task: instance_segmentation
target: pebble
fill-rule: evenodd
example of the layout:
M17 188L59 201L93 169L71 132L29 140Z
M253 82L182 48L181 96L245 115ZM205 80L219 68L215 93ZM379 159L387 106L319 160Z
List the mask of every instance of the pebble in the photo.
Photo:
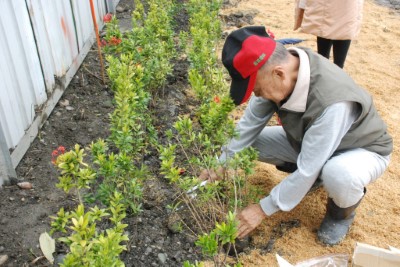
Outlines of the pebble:
M147 255L151 253L152 252L152 248L151 247L147 247L149 248L146 248L146 250L144 254Z
M181 258L181 254L182 254L179 250L178 253L177 251L173 257L176 261L179 261Z
M5 249L3 246L0 246L0 253L2 253Z
M122 6L117 6L116 9L117 12L120 13L121 13L127 10L127 8Z
M0 255L0 266L1 266L8 260L8 256L6 255Z
M105 108L112 108L113 106L113 104L111 100L107 100L103 102L101 106Z
M162 264L166 264L165 263L167 259L167 254L165 253L159 253L158 256L158 258Z
M21 182L17 184L20 189L32 189L32 187L33 187L31 183L27 182Z

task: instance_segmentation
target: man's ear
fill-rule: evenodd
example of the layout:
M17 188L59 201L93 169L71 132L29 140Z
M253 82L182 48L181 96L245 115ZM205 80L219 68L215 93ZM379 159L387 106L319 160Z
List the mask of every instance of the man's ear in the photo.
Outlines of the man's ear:
M286 75L285 71L283 67L278 65L278 66L275 67L273 71L273 74L279 77L282 81L284 80Z

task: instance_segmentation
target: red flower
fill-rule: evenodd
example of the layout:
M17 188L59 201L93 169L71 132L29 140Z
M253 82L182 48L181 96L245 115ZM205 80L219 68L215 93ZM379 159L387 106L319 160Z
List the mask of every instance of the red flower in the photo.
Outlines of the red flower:
M103 20L106 24L107 23L111 21L112 19L112 14L110 13L106 13L108 14L104 15Z
M267 31L267 32L269 36L273 39L275 39L275 36L273 32L269 30L271 29L268 29Z
M179 171L179 175L183 175L186 171L184 168L180 168Z
M116 45L120 44L122 40L119 38L113 36L113 38L112 36L109 42L110 45Z
M52 158L51 162L55 165L56 165L56 160L58 156L58 150L53 150L52 154Z
M101 47L103 47L107 45L107 41L103 39L101 39L100 44Z
M57 149L53 150L51 156L52 154L52 158L51 162L55 165L56 163L57 157L60 155L65 153L65 147L63 146L59 146Z
M214 96L214 102L216 103L220 103L221 101L219 97L220 96Z

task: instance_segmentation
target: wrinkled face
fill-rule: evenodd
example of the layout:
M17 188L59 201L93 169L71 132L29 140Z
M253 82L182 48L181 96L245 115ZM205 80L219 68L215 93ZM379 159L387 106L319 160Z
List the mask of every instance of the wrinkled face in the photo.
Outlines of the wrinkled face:
M276 103L280 103L285 97L283 87L284 86L283 79L284 75L282 75L279 71L275 70L271 70L266 68L263 68L258 71L253 92L255 96L270 100Z

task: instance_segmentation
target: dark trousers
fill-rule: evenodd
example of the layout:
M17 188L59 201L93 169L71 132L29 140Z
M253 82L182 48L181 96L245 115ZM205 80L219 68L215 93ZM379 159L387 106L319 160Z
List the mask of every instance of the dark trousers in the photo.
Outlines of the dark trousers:
M334 40L326 39L321 37L317 37L317 45L318 53L323 56L329 59L330 55L331 48L333 45L333 53L334 63L341 68L343 68L346 57L350 46L351 40Z

